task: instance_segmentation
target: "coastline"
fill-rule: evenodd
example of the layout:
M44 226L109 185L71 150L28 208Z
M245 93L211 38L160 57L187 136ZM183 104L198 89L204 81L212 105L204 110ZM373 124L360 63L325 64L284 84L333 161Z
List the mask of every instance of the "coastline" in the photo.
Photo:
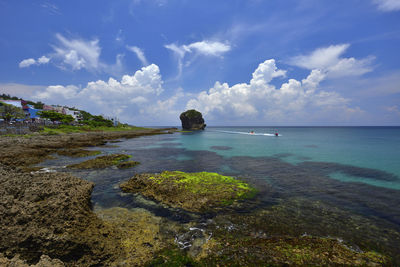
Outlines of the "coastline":
M0 222L2 226L0 248L0 263L5 265L14 264L21 265L38 264L42 266L87 265L106 264L115 261L122 253L121 248L115 245L121 237L114 228L97 217L90 204L91 194L94 184L66 173L35 173L33 165L42 162L58 151L78 148L104 145L109 141L122 138L134 138L143 136L168 133L172 128L163 129L146 129L130 131L123 131L72 133L55 135L37 134L29 136L0 136L0 181L1 185Z
M123 138L133 138L142 136L167 133L174 129L149 129L135 131L74 133L62 135L37 135L29 137L0 137L0 157L1 181L3 198L0 207L2 211L1 224L9 226L11 230L2 232L4 240L14 240L10 243L1 241L0 253L9 258L22 259L31 264L36 264L43 256L43 260L63 261L56 264L73 265L116 265L120 264L143 265L151 261L153 257L171 258L175 261L183 260L197 266L202 263L213 266L218 263L229 264L221 254L235 262L246 264L247 258L233 256L244 254L260 254L259 263L283 264L287 262L294 264L303 264L298 258L311 258L307 263L311 265L328 264L378 265L386 262L386 258L369 252L361 253L348 249L337 240L307 236L299 237L285 233L271 239L268 235L252 232L258 229L265 229L266 220L260 222L258 217L273 218L274 214L256 213L250 216L226 214L217 215L214 221L207 225L207 231L199 228L194 224L182 226L163 220L143 211L132 213L125 209L116 208L96 213L90 208L90 201L93 184L65 173L30 173L33 165L50 157L52 153L62 150L104 145L107 141ZM181 238L184 245L188 238L193 245L187 253L194 259L187 259L183 251L174 249L177 241L166 237L167 232L170 237L172 233ZM224 226L227 230L232 223L242 228L227 231L220 228ZM208 242L210 228L214 234L212 241ZM71 211L66 218L63 208ZM329 252L330 257L317 254ZM55 225L47 231L48 225ZM195 229L186 232L184 228ZM0 262L6 259L0 255ZM128 227L137 231L127 231ZM270 254L261 254L269 250ZM146 218L140 222L139 217ZM131 221L139 221L135 225ZM157 258L153 266L157 266ZM246 246L240 245L244 241ZM32 198L25 199L26 195ZM313 250L319 251L316 255Z

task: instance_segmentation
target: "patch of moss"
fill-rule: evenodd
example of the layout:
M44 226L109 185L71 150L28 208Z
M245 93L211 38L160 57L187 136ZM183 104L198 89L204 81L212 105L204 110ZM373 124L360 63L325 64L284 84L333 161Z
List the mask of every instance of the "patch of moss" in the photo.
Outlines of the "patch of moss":
M121 189L126 192L139 192L146 196L167 204L174 207L179 207L191 211L202 212L212 210L216 210L222 207L234 204L238 204L238 200L254 197L256 193L256 189L246 183L235 178L214 173L206 172L188 173L177 171L165 171L160 174L138 174L126 182L120 185Z
M69 168L82 169L89 169L106 168L112 166L118 165L119 164L125 160L131 158L131 156L130 155L120 154L111 154L113 155L108 155L102 156L79 163L66 166Z
M281 233L271 229L270 216L265 216L262 210L246 214L223 214L216 216L206 229L206 232L212 233L212 238L203 245L201 253L196 257L196 261L202 263L202 266L216 266L217 263L221 266L231 266L232 262L239 266L280 266L284 265L293 266L383 266L390 265L391 259L385 255L376 252L369 249L364 249L365 253L358 250L353 250L347 242L334 238L325 238L316 236L304 235L296 235L286 232ZM282 220L280 224L286 224L286 220Z
M96 155L101 154L101 151L92 150L76 149L63 149L63 150L56 151L58 155L72 157L83 157L92 156Z
M201 266L201 265L188 256L187 256L185 252L179 249L165 249L154 259L150 262L145 265L147 267L152 267L163 266L173 267L190 266L194 267Z
M115 261L112 266L142 266L147 262L151 261L156 253L164 248L169 244L173 242L173 240L165 239L160 232L160 230L162 219L145 210L136 210L134 211L123 208L116 207L111 209L101 210L96 213L100 218L119 233L119 241L114 246L122 248L123 256Z
M268 266L273 265L306 266L335 266L339 265L348 266L375 266L387 263L387 258L381 255L377 254L370 255L371 252L357 252L347 247L335 239L305 236L303 237L291 237L287 236L271 237L245 237L241 236L240 238L217 238L217 242L212 243L207 247L208 253L206 257L198 259L202 264L207 265L218 264L222 266L229 265L233 262L239 266Z
M140 164L140 162L134 161L124 161L117 164L117 166L118 168L123 169L130 168L135 166L139 164Z
M188 110L182 113L181 115L183 114L185 116L189 118L203 117L201 116L203 115L199 112L193 109L189 110Z

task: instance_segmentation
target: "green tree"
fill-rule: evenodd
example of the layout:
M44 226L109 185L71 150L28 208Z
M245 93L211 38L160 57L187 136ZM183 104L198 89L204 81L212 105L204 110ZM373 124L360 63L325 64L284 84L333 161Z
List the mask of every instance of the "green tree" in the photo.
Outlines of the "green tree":
M0 114L2 114L2 118L6 121L10 121L12 119L23 119L25 118L25 114L23 110L22 109L10 104L2 103L2 105L0 107Z
M43 103L40 101L33 104L33 105L35 109L43 109L44 103Z
M42 118L44 118L49 119L54 122L55 121L59 121L63 123L67 124L73 121L74 121L74 119L71 115L67 115L59 113L55 111L41 111L37 114Z

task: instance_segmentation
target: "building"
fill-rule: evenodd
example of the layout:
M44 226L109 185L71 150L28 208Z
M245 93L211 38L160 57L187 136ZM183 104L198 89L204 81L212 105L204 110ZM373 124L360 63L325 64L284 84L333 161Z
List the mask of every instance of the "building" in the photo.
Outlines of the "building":
M25 109L24 110L26 114L27 118L27 119L31 119L33 121L39 120L40 118L41 117L37 114L39 111L43 111L40 109L36 109L31 105L26 105L27 108Z
M53 111L66 115L66 109L64 107L55 105L43 105L43 110L48 111Z
M79 121L83 119L80 111L74 110L72 110L68 108L64 108L65 114L67 115L71 115L74 119L75 121Z

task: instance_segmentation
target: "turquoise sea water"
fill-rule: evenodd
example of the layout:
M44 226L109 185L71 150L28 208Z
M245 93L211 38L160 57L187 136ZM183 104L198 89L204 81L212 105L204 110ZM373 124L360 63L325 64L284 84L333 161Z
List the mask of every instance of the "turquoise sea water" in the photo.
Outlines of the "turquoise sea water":
M391 188L400 190L400 128L395 127L286 127L277 129L269 127L229 127L219 128L215 127L199 133L187 135L183 135L176 139L182 148L190 150L211 150L224 157L240 156L259 157L278 157L289 163L296 164L306 161L314 161L336 163L380 170L398 177L389 181L367 177L346 175L340 172L332 173L330 177L346 182L353 181ZM225 150L213 149L213 146L228 146L232 148ZM277 138L273 135L276 130L281 135ZM253 130L255 135L249 134Z
M299 234L311 234L321 236L333 236L351 243L380 251L389 251L393 255L400 255L400 127L281 127L277 128L267 127L208 127L205 131L187 132L151 136L129 139L92 149L101 150L103 154L123 153L132 155L132 159L142 163L131 169L121 170L110 168L99 170L68 170L63 166L88 159L74 159L63 157L45 162L45 166L58 171L69 171L96 184L92 197L95 208L103 209L117 206L129 208L145 208L157 215L184 222L190 221L194 218L183 210L172 209L136 195L122 193L118 185L138 173L148 172L152 173L167 170L178 170L190 172L209 171L239 177L251 183L260 189L258 206L244 212L260 209L266 210L276 217L276 221L292 225ZM279 131L279 137L274 136L275 131Z

